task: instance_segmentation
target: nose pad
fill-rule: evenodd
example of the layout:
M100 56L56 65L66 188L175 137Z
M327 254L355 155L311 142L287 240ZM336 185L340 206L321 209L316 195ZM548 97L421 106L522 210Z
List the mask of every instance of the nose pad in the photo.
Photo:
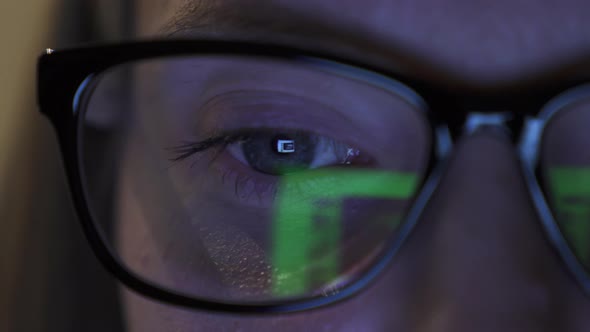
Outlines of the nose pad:
M483 131L488 132L495 132L498 134L502 134L513 139L514 134L507 124L512 120L513 115L509 113L482 113L474 112L469 114L465 122L463 130L465 135L472 136L472 135Z
M562 271L555 254L548 244L536 216L520 171L520 165L515 151L508 135L492 126L484 126L459 141L439 185L407 245L409 250L420 250L424 263L419 266L420 290L415 299L416 311L433 319L416 319L420 331L544 331L560 319L555 272Z

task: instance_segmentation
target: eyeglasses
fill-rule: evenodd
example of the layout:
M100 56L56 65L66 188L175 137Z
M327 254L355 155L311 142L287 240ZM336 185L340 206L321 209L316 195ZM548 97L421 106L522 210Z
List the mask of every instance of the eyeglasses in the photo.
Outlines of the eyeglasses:
M144 295L173 304L202 309L245 313L302 311L339 301L360 291L383 271L409 236L435 189L457 138L487 128L501 128L513 141L521 160L523 174L545 233L585 292L590 293L590 159L587 145L590 140L590 76L583 75L488 92L462 89L413 78L402 69L394 73L329 54L270 44L211 41L152 41L55 52L49 50L39 61L39 105L56 129L79 218L89 242L103 265L127 286Z

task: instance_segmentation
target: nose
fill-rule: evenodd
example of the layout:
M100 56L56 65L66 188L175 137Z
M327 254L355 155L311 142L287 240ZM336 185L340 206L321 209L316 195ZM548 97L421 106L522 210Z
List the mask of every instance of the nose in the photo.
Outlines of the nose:
M572 283L555 253L546 240L537 218L520 171L520 166L515 150L507 137L498 131L481 131L459 140L439 186L407 244L406 250L420 252L420 264L414 265L418 270L415 295L412 301L416 317L412 318L413 331L537 331L558 331L567 317L563 285Z

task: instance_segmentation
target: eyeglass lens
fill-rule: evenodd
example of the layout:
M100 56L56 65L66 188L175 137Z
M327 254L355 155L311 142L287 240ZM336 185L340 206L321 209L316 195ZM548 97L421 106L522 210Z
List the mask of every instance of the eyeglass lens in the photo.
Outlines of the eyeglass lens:
M590 131L588 130L590 122L590 95L586 94L564 105L553 115L547 123L542 139L540 158L541 183L543 187L550 207L564 237L569 244L571 249L585 268L590 271L590 151L587 146L590 141Z
M413 101L411 91L394 82L390 85L364 78L353 70L309 61L284 61L242 56L190 56L159 58L128 63L111 69L96 78L85 94L80 137L86 194L96 226L104 233L106 243L129 270L155 284L192 296L221 301L270 301L317 296L356 282L378 260L393 239L426 173L432 142L431 131L423 109ZM108 183L92 181L90 169L99 162L113 169ZM112 188L110 194L104 195L104 185ZM112 213L106 213L105 205L113 205Z

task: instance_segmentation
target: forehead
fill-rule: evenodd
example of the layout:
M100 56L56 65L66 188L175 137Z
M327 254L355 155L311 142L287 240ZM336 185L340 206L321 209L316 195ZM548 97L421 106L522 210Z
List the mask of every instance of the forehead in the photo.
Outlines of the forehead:
M363 38L369 42L380 46L374 49L403 48L439 67L468 79L489 80L504 80L515 79L590 54L590 22L586 15L590 10L590 2L581 0L548 0L543 2L531 0L498 0L494 1L474 0L306 0L144 0L139 3L140 17L140 31L145 34L156 34L162 32L161 28L174 20L189 31L203 29L222 35L225 31L215 27L221 21L227 23L231 16L248 15L253 17L246 24L251 26L260 25L260 30L272 30L282 25L272 24L272 20L281 21L290 27L292 33L295 29L310 30L308 36L314 35L312 21L318 28L329 27L333 30ZM321 30L315 34L321 36Z

